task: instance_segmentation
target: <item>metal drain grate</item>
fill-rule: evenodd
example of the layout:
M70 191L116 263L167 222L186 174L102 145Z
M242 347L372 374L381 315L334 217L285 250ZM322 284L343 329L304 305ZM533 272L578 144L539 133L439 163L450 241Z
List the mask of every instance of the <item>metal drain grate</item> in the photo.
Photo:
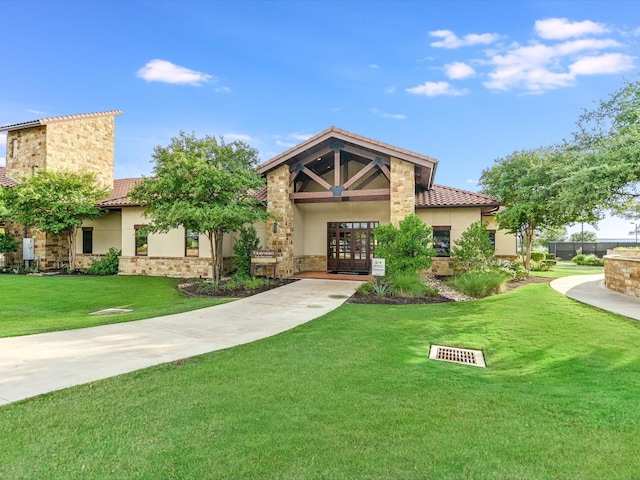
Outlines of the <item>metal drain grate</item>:
M483 352L479 350L472 350L446 346L432 345L430 349L429 359L445 361L486 368Z

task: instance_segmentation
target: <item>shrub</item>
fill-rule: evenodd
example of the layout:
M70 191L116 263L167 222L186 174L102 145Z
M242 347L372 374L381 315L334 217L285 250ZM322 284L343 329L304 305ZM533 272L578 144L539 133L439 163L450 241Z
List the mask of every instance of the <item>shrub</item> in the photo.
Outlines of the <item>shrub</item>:
M103 258L94 260L89 268L84 271L89 274L102 276L113 275L117 275L119 268L119 256L121 255L121 251L112 247L108 251Z
M556 259L555 255L551 253L547 253L546 255L545 253L545 259L548 260L555 261Z
M392 295L399 297L416 297L424 295L426 286L422 281L417 273L409 272L397 272L390 277L390 287Z
M429 285L425 285L424 292L424 296L431 297L435 297L439 295L439 292L437 288L433 286Z
M536 252L531 252L531 260L535 262L541 262L545 260L546 258L546 253L544 252L534 251Z
M509 278L513 280L522 280L528 277L528 273L524 267L521 259L514 260L512 261L494 258L490 266L490 270L501 273Z
M399 223L399 229L390 224L377 226L373 231L377 244L375 251L376 257L385 258L387 274L392 275L397 272L415 272L429 267L436 252L429 245L432 241L432 229L428 226L415 214L411 214Z
M249 277L251 270L251 251L259 249L260 243L256 230L252 225L248 227L241 227L238 238L235 242L233 246L234 257L232 262L238 274L245 277Z
M593 254L586 255L580 254L573 258L572 261L578 265L585 266L604 266L604 260L599 258Z
M446 283L457 290L467 295L480 298L499 293L507 282L509 278L506 274L494 271L486 272L468 272L453 278Z
M373 292L379 297L386 297L389 292L389 285L386 283L382 282L380 283L375 283L373 287Z
M18 240L4 233L0 233L0 253L8 253L17 251L20 243Z
M366 295L368 295L374 292L375 283L376 282L372 280L361 284L356 290L359 294Z
M495 249L491 242L488 230L488 221L476 221L471 224L461 235L451 250L451 256L455 259L453 263L454 268L462 272L487 270L495 253Z

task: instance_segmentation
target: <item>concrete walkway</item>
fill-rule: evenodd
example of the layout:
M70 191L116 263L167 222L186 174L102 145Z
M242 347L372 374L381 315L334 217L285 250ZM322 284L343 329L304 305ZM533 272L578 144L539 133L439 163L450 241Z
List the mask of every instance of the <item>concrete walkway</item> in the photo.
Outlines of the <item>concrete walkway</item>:
M604 286L604 274L596 274L592 275L578 275L559 278L552 281L550 285L557 291L571 298L586 304L631 318L636 320L640 320L640 298L633 297L612 291Z
M350 297L361 282L305 279L257 295L225 304L193 311L145 320L73 330L0 339L0 406L45 393L110 377L144 368L246 343L278 334L314 319L338 307Z

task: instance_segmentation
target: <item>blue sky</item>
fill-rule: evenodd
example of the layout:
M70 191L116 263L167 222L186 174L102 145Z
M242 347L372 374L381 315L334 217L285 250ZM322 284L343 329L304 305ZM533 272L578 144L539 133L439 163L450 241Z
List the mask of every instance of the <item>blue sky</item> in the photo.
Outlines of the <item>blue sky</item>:
M116 178L150 175L153 146L166 143L181 130L243 140L258 149L264 161L332 125L439 159L436 183L474 191L482 170L513 151L556 143L569 136L582 109L591 107L637 75L640 64L640 2L630 1L327 1L211 1L153 2L131 1L1 1L3 58L0 80L0 125L51 116L119 109L124 112L116 121ZM601 222L598 236L627 238L632 226L627 221ZM0 152L5 152L5 136L0 136Z

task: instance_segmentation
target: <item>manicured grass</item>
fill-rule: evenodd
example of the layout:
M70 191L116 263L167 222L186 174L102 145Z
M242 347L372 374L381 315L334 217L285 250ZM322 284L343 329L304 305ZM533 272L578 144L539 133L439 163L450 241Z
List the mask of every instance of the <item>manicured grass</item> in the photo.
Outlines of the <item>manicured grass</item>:
M0 408L0 478L84 478L259 478L278 479L321 478L334 479L413 478L536 479L547 478L616 479L636 478L640 469L638 453L640 366L640 324L575 302L553 291L547 284L531 284L501 295L471 302L412 306L346 305L319 319L272 338L32 399ZM488 369L427 360L429 344L484 349Z
M604 273L604 267L594 266L581 266L569 261L559 261L553 268L551 271L543 272L532 272L532 275L553 278L558 278L573 275L598 274Z
M1 312L0 317L0 337L12 336L77 328L136 320L192 310L221 303L226 300L187 297L175 288L181 280L155 277L131 276L96 277L82 276L42 276L0 275ZM131 308L133 312L105 315L89 315L89 313L107 308Z

